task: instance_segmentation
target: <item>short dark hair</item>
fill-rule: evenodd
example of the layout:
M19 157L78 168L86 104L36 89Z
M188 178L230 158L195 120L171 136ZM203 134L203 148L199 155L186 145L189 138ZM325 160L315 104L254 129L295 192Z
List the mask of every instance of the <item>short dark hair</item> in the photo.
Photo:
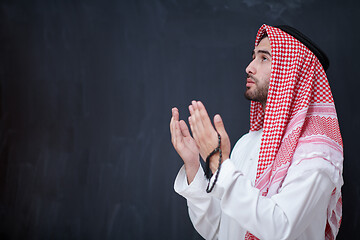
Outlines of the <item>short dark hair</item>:
M268 35L266 31L261 37L260 36L259 42L265 38L269 36Z

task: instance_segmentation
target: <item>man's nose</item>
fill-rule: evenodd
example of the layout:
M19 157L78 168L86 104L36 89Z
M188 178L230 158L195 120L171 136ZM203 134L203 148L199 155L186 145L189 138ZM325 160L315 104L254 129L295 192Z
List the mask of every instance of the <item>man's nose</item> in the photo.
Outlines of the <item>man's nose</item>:
M252 74L252 75L256 74L256 69L254 65L254 60L252 60L246 68L246 73L248 74Z

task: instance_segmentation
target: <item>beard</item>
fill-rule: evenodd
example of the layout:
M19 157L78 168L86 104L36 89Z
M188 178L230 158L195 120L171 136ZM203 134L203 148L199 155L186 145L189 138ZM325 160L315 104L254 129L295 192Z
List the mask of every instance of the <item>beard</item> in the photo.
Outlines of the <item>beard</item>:
M263 104L266 103L267 98L268 94L269 85L269 81L260 81L256 78L252 76L247 76L250 78L255 81L254 85L246 89L245 93L244 94L245 98L249 100L259 102Z

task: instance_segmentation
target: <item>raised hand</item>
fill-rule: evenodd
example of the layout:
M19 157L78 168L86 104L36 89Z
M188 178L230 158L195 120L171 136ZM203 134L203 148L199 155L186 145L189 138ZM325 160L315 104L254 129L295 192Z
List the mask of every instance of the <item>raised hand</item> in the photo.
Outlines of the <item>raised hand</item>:
M172 108L172 117L170 123L171 140L173 145L175 149L182 159L184 163L187 176L188 183L191 183L195 176L197 172L200 165L199 158L199 150L194 140L191 136L188 128L185 122L182 120L179 121L179 112L177 108Z
M206 161L207 156L217 147L218 143L218 138L217 131L221 137L221 146L223 158L222 157L223 161L229 158L230 152L230 140L225 130L224 125L221 118L217 113L214 118L214 122L215 130L211 122L207 112L203 104L199 101L192 101L192 103L189 107L190 114L189 121L191 130L195 141L199 149L200 154L204 161ZM210 160L210 168L213 173L217 170L218 164L219 155L217 152Z

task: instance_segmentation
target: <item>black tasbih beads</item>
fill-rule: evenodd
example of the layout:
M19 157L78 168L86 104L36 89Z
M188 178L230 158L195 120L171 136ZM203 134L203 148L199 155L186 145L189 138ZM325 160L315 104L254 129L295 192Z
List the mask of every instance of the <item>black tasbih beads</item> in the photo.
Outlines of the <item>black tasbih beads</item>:
M208 180L208 183L206 191L208 193L210 193L213 189L217 181L221 166L222 160L221 140L221 137L219 133L217 133L218 135L218 146L210 153L206 159L205 168L205 175ZM218 167L214 181L212 185L209 190L210 182L211 182L210 180L213 175L211 170L210 167L210 159L215 153L219 152L219 163Z

